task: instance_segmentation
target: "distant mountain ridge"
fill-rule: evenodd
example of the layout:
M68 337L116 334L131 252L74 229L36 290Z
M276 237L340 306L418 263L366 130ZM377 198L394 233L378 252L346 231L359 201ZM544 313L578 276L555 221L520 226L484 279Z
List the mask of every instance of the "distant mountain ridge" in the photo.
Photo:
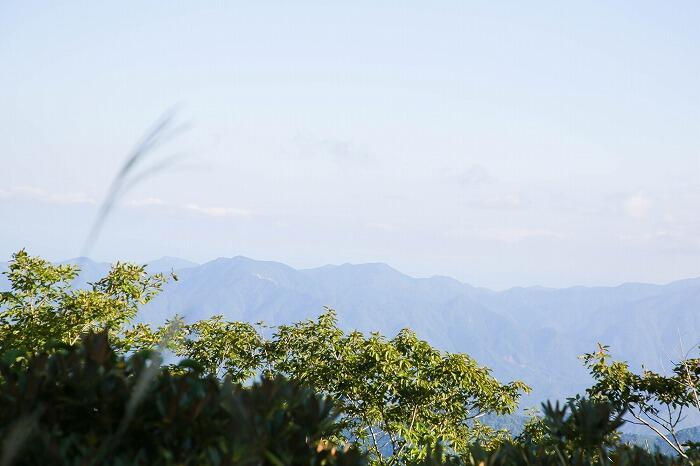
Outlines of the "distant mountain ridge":
M615 358L628 360L636 371L643 365L652 369L662 369L681 356L679 344L682 340L685 352L700 339L700 278L682 280L663 285L629 283L614 287L574 287L562 289L535 287L494 291L469 285L448 277L413 278L381 263L329 265L308 269L296 269L278 262L262 261L239 256L231 258L220 258L200 265L177 258L164 258L150 263L149 270L154 272L175 270L180 280L168 284L161 295L143 309L139 316L140 321L159 323L178 313L190 321L221 313L229 319L273 324L288 323L316 317L326 305L337 310L342 328L366 331L379 331L390 337L407 326L443 350L466 352L488 367L502 380L521 379L534 387L534 393L525 399L524 406L536 406L544 399L561 399L580 392L590 384L589 376L577 358L583 353L593 351L598 342L609 344ZM82 272L79 285L95 280L107 273L108 264L81 259ZM0 278L0 288L8 284Z

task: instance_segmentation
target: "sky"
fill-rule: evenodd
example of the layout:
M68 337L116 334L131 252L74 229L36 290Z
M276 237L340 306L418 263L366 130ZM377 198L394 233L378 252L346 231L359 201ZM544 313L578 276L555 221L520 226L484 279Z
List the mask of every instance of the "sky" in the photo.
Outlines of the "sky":
M700 2L665 2L377 1L329 2L59 2L1 1L0 12L0 260L21 248L56 261L77 256L114 176L139 140L165 112L174 111L176 122L187 128L150 153L139 171L175 155L181 158L131 187L120 199L89 255L95 259L145 261L166 255L198 261L241 255L303 267L342 263L383 262L414 276L447 275L472 284L500 289L515 286L613 285L633 281L661 283L700 275Z

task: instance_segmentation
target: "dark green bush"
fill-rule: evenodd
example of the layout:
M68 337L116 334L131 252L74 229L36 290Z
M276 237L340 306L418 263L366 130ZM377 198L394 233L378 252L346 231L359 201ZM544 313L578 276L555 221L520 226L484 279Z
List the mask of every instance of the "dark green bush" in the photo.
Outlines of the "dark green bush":
M36 355L26 364L17 364L9 353L0 364L0 436L4 439L2 459L6 464L31 465L352 465L366 464L364 456L354 449L337 449L327 440L338 433L335 411L330 401L294 383L281 379L264 379L248 388L199 373L194 363L183 362L177 369L162 368L155 353L140 352L127 359L118 355L110 348L106 333L86 335L81 346Z
M459 456L453 455L445 455L440 448L435 448L426 459L413 466L688 466L700 463L700 457L667 456L638 447L620 444L617 430L623 423L621 415L612 404L578 398L572 400L564 406L547 404L543 405L543 416L529 423L522 435L510 442L505 443L494 450L487 451L477 446L472 447L468 454Z
M367 463L366 455L354 448L337 450L330 440L339 436L340 426L332 402L295 383L282 379L264 379L247 388L201 374L195 361L186 360L175 367L163 367L157 353L142 351L128 358L116 354L109 345L106 333L86 335L80 346L57 348L20 362L10 353L5 354L0 364L0 435L4 441L0 464L40 465L362 465ZM476 445L457 457L439 444L421 460L409 462L412 466L679 466L698 464L698 458L671 457L620 444L616 434L621 424L620 415L608 404L578 398L565 406L545 404L542 417L531 423L521 437L488 451ZM380 459L377 464L391 466L402 462L395 457L388 460Z

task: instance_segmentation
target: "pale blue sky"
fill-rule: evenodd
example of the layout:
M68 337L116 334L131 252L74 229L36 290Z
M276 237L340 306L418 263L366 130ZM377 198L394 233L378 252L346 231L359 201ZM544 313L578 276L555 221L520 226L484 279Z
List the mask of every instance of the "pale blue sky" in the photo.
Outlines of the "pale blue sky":
M4 259L20 246L53 259L76 256L109 181L136 140L165 110L179 104L179 120L193 124L190 130L157 153L160 158L183 151L189 157L176 168L134 189L124 198L92 253L95 258L145 260L170 254L198 261L240 254L306 267L329 263L382 261L413 275L444 274L482 286L604 284L637 281L661 282L700 275L700 8L699 2L169 2L5 2L0 3L0 241Z

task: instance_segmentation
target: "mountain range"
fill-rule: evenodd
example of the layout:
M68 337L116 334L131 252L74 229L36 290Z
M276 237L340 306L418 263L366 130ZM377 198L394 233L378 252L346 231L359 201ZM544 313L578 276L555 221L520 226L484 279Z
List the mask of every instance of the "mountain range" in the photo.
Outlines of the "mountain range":
M635 371L645 367L661 371L697 344L700 336L700 278L694 278L661 285L630 283L614 287L575 287L560 289L537 287L521 287L498 291L475 287L448 277L414 278L381 263L330 265L309 269L296 269L278 262L261 261L239 256L231 258L221 258L199 265L182 259L166 257L149 263L150 272L175 271L179 279L167 284L162 294L142 309L138 320L159 324L176 313L191 321L222 313L227 319L274 324L289 323L316 317L327 306L337 310L341 327L369 332L378 331L390 337L406 326L440 349L468 353L480 363L491 368L500 380L520 379L533 386L533 393L524 399L523 406L537 406L544 399L560 399L582 392L592 381L577 356L595 350L598 342L610 345L614 358L628 361ZM65 262L80 264L82 272L76 285L81 286L106 274L110 265L80 258ZM7 288L7 281L2 277L0 288Z

